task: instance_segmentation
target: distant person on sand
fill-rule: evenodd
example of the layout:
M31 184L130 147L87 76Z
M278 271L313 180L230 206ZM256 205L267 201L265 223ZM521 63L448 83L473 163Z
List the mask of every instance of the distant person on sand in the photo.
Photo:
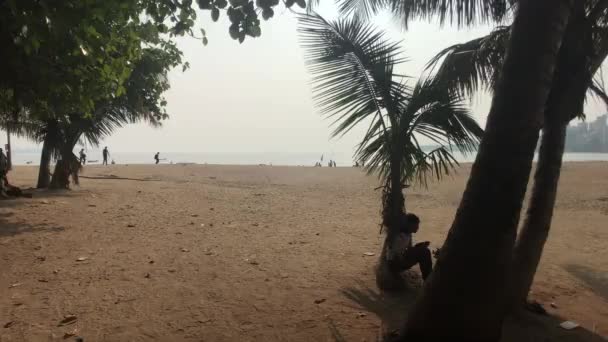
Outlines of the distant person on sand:
M423 279L426 279L432 271L432 263L431 252L429 249L430 242L421 242L413 245L413 239L412 235L419 231L420 220L416 214L408 213L404 218L399 235L394 243L393 248L388 250L387 255L388 262L391 268L395 273L399 273L412 267L418 263Z
M108 159L110 154L108 150L108 149L107 145L103 150L102 152L103 160L102 165L108 165Z
M85 165L86 163L86 155L84 151L84 149L81 149L79 153L79 160L81 164L81 165Z
M8 159L1 147L0 150L0 181L4 186L8 186L8 181L7 177L8 169Z
M159 154L159 152L157 152L154 157L155 161L155 164L159 164L160 159Z

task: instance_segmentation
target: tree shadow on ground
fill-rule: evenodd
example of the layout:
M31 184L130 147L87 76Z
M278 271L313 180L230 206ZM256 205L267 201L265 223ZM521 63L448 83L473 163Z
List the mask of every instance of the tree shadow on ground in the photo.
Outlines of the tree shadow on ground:
M541 315L525 311L508 317L505 322L503 328L503 335L501 341L506 342L516 341L527 342L543 342L547 341L572 342L606 342L605 338L593 332L581 327L570 330L563 329L558 325L565 320L557 316L547 315Z
M14 236L27 233L44 232L60 232L66 229L63 227L55 226L44 224L33 225L21 220L16 221L8 219L13 216L13 213L0 213L0 237Z
M46 224L32 224L22 219L15 219L15 213L18 212L20 206L34 205L47 205L40 201L45 201L74 196L71 192L63 190L46 190L26 189L24 192L32 194L33 198L12 198L0 200L0 237L4 237L13 236L26 233L45 232L58 232L66 229L62 227Z
M585 283L590 287L593 292L602 297L606 300L608 300L608 273L596 270L591 268L587 266L574 264L570 264L563 267L568 272Z
M412 273L406 274L406 283L408 287L404 292L396 294L386 293L362 285L355 287L342 288L341 293L362 309L377 316L382 321L381 335L395 337L407 319L408 314L421 288L421 281L417 275ZM506 319L503 329L502 342L551 342L555 341L564 342L606 342L604 338L597 334L582 327L571 330L565 330L558 325L565 319L549 315L540 315L525 311L511 316ZM346 341L342 335L330 321L330 328L334 341L339 342Z
M379 334L382 335L394 333L400 329L407 318L407 315L417 295L421 288L422 281L419 275L411 270L404 273L405 289L400 292L389 293L370 288L362 284L356 287L346 287L340 290L341 294L358 306L362 310L375 315L381 320L381 328ZM334 328L332 332L335 341L345 341L338 338L334 331L338 330Z

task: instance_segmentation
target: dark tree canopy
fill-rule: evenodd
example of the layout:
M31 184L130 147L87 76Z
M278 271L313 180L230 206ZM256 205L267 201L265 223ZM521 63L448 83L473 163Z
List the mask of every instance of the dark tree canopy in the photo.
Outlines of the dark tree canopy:
M261 35L259 12L265 20L271 18L274 13L273 8L279 5L279 0L229 0L91 0L4 0L0 4L0 61L0 115L9 116L16 121L19 113L26 109L31 116L50 117L79 113L91 115L98 103L121 97L127 89L126 83L143 57L146 49L157 52L156 68L174 67L182 65L185 70L189 65L182 61L182 53L171 39L176 36L189 35L201 40L206 45L208 41L203 28L196 28L197 13L209 13L213 21L217 21L222 11L231 21L228 31L232 38L241 42L248 36L257 37ZM305 8L304 0L287 0L285 6L290 7L295 3ZM164 113L165 100L160 100L155 106L158 112ZM161 93L168 88L158 83L159 87L150 87Z

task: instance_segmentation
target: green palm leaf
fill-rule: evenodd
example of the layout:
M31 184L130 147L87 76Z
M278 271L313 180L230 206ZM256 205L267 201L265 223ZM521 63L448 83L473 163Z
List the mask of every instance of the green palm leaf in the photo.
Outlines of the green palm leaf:
M405 90L402 77L394 72L394 67L403 61L400 55L399 43L388 41L385 33L377 30L357 17L330 23L318 15L314 14L300 17L299 31L301 44L305 51L305 57L309 70L313 76L313 96L322 114L332 116L337 127L333 134L338 135L347 133L357 124L368 118L380 121L385 128L387 124L386 115L390 121Z

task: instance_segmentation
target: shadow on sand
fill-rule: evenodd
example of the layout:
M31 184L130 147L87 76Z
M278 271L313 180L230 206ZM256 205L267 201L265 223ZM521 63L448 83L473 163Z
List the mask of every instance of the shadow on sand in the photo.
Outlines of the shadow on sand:
M74 195L68 191L62 190L43 190L29 189L24 192L33 194L33 198L13 198L0 200L0 238L5 237L14 236L27 233L46 232L58 232L66 229L62 227L46 224L32 224L22 219L15 219L15 212L18 211L20 206L29 205L47 205L41 202L55 199L69 197Z
M608 273L593 269L587 266L574 264L570 264L563 267L571 274L582 281L590 287L592 291L603 298L608 301Z
M381 330L378 336L386 336L395 337L405 321L418 293L421 289L419 277L414 276L408 275L408 289L401 294L385 294L377 290L362 285L357 287L346 287L339 292L363 310L375 315L381 320ZM607 342L603 337L582 327L571 330L562 329L559 324L565 320L555 316L534 314L526 311L508 317L504 324L502 342L509 342ZM601 287L606 285L605 279L597 279L596 273L588 270L584 272L577 268L579 274L584 274L583 280L591 282ZM334 341L339 342L346 341L338 329L330 321L330 328Z

